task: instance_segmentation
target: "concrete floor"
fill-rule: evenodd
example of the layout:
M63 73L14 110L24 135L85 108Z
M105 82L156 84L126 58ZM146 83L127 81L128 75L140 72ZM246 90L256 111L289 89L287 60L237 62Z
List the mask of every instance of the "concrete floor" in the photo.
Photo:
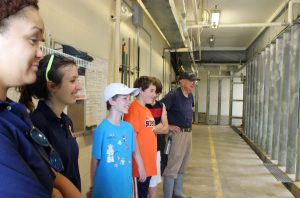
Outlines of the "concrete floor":
M196 125L193 128L193 150L189 165L184 181L184 188L185 194L193 198L258 198L277 197L281 198L294 197L283 185L281 182L277 181L273 175L268 170L250 147L246 144L244 140L228 126L218 126ZM158 189L158 197L163 197L162 188L162 182Z

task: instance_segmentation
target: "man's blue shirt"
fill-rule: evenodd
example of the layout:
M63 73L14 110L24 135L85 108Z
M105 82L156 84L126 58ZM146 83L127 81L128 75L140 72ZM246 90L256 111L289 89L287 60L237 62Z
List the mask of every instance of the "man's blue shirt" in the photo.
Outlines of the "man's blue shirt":
M176 89L169 92L161 101L165 104L167 112L168 120L169 124L171 125L175 125L181 128L190 128L192 127L193 107L193 95L190 93L187 98L184 96L180 87Z

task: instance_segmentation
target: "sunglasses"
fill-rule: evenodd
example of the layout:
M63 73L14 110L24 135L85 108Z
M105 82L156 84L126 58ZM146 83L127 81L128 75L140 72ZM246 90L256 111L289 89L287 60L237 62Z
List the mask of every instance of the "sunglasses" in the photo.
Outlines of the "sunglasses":
M198 81L192 81L191 80L192 84L197 85L198 85Z
M52 54L48 62L45 75L46 80L49 81L48 74L51 69L54 58L54 54Z
M49 155L47 159L47 157L44 156L46 155L41 154L42 156L51 167L58 172L60 172L64 170L64 167L61 159L59 155L54 149L46 137L40 130L33 126L29 132L29 135L34 142L41 146L46 147L50 147L51 150Z

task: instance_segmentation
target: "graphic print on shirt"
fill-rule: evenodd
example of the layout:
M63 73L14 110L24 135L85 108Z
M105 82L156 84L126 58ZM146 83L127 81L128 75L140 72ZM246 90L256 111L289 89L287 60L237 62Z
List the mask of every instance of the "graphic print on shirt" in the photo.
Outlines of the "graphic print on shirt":
M127 164L131 164L131 160L129 158L128 160L126 156L120 156L121 154L125 152L122 150L128 150L129 148L129 146L127 142L127 136L125 135L118 136L113 133L109 133L107 137L106 138L108 139L109 143L107 146L106 153L107 158L106 162L109 163L113 163L113 166L116 168L123 166Z
M122 158L120 159L121 165L125 165L125 158Z
M150 117L146 117L145 123L145 127L155 127L155 121L152 117L148 118Z
M106 154L107 154L107 163L113 163L114 161L114 152L113 145L111 144L109 144L108 147Z
M122 138L122 139L125 144L125 147L127 151L129 149L129 145L125 142L127 142L127 138L124 134Z
M152 108L151 110L150 108L151 114L152 114L154 118L160 118L162 115L162 110L164 109L160 108Z

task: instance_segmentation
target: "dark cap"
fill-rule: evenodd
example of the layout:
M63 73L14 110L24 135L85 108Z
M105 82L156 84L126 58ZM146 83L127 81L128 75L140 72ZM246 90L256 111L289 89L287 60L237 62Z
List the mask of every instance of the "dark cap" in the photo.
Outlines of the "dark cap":
M198 79L197 77L194 73L190 72L183 72L179 74L179 80L186 79L192 81L200 81L199 77Z

